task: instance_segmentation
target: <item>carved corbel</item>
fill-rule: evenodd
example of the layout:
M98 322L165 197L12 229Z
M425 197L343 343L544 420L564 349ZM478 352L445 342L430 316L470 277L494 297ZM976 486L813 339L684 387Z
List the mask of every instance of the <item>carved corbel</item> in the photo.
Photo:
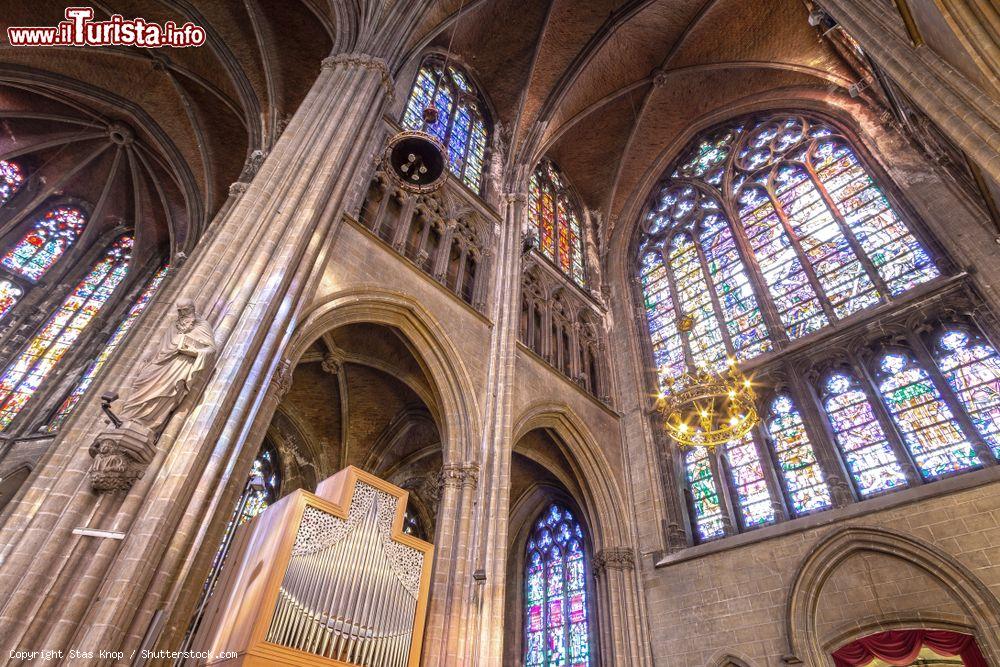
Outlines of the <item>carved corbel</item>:
M147 467L155 454L155 434L151 429L134 421L130 421L117 428L100 433L89 448L90 456L94 459L88 471L91 487L97 493L111 493L130 490L135 481L142 478Z

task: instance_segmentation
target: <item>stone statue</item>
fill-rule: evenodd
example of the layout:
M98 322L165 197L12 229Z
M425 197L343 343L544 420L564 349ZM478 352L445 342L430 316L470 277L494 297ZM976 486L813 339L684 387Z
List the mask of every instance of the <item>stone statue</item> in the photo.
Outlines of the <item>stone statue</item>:
M197 379L211 365L217 350L211 326L195 312L194 304L188 299L178 300L176 321L165 331L155 354L139 372L126 395L126 400L122 409L122 416L125 421L134 421L154 431L163 426L188 393Z

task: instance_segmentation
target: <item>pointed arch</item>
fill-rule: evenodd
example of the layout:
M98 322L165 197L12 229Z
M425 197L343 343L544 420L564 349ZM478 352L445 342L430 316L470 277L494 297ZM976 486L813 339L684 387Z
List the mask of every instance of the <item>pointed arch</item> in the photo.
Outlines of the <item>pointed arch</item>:
M833 664L828 654L842 644L875 631L915 625L922 628L929 622L924 619L886 619L885 623L855 629L853 636L821 637L817 630L817 611L820 593L825 583L841 563L857 553L872 552L900 559L916 567L943 587L977 624L973 631L985 656L992 662L1000 662L1000 601L977 577L956 559L938 548L910 536L881 528L865 527L844 527L820 539L801 563L789 592L785 615L785 637L789 654L799 659L803 664L819 666ZM930 625L941 626L932 620Z

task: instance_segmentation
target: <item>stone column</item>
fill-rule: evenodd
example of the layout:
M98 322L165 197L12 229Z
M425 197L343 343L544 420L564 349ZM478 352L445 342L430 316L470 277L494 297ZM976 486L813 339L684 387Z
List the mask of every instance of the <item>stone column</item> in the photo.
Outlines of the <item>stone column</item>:
M869 0L824 0L823 6L922 110L958 146L986 173L996 180L1000 180L1000 103L927 47L914 47L906 35L891 3L873 2Z
M465 592L460 599L470 601L459 639L462 652L458 656L461 660L446 664L483 665L501 665L502 657L507 554L511 455L512 451L512 401L519 309L519 291L521 275L520 232L527 201L525 191L507 192L503 206L503 223L498 248L491 316L495 324L491 340L489 386L484 422L487 426L477 452L481 466L480 484L477 491L475 509L470 526L472 538L469 556L476 578L467 580Z
M138 645L129 629L138 611L158 605L180 559L189 551L194 530L212 509L213 490L226 484L250 426L263 405L265 388L279 363L283 345L318 283L352 183L367 176L369 139L381 124L381 113L392 84L385 56L392 59L426 2L393 4L391 17L381 5L358 8L358 33L338 42L354 50L325 59L318 79L246 192L210 229L176 279L180 297L191 298L213 326L220 354L204 387L196 387L166 425L144 477L126 493L96 495L89 489L87 448L100 427L97 386L82 407L86 413L55 443L60 455L51 457L40 477L48 487L29 491L2 527L0 543L6 545L0 571L3 610L0 614L0 644L6 649L22 646L89 650L120 649L127 655ZM126 360L101 384L108 388L120 385L137 369L144 342L169 324L160 320L129 339L121 354ZM72 530L82 526L124 533L121 539L77 535Z
M638 607L638 593L636 573L636 551L630 547L607 547L597 552L592 559L592 570L597 590L597 601L590 606L597 609L598 617L597 629L601 636L597 645L600 652L600 664L611 665L633 665L648 664L643 634L640 628L629 622Z

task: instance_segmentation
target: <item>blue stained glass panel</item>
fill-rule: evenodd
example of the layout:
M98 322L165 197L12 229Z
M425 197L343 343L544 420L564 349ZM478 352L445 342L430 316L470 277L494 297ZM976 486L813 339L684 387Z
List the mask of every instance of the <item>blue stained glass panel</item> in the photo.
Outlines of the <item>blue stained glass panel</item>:
M828 508L832 503L829 491L801 417L790 397L782 393L771 402L771 414L768 424L768 429L795 514L799 515Z
M996 455L1000 458L1000 358L991 344L961 328L949 328L936 338L935 356L940 369L967 411L980 434Z

